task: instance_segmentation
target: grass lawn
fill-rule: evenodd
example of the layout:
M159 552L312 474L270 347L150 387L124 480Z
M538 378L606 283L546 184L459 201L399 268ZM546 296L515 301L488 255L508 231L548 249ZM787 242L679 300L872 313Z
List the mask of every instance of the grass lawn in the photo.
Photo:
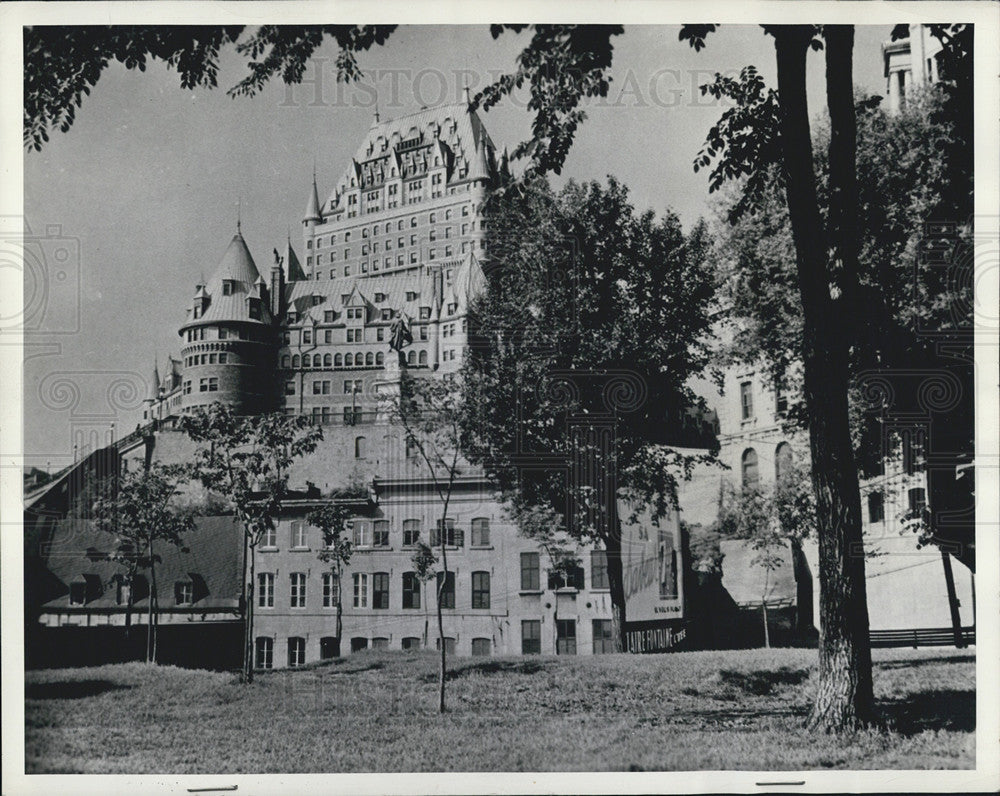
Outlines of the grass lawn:
M507 770L729 770L974 768L975 690L974 654L956 650L875 650L875 694L891 729L840 738L806 733L803 724L815 685L815 650L784 649L564 658L452 658L445 716L436 714L436 654L368 651L307 669L262 674L251 687L240 686L235 675L138 664L28 672L26 686L26 766L28 773L232 773Z

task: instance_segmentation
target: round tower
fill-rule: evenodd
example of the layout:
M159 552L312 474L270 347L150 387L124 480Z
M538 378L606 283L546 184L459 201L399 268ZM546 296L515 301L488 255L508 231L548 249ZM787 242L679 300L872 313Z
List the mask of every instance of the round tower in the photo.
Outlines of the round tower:
M278 331L273 321L269 291L257 268L237 225L237 230L213 276L204 284L198 285L185 322L179 330L182 341L182 411L219 402L232 406L239 414L254 414L276 410L275 375Z

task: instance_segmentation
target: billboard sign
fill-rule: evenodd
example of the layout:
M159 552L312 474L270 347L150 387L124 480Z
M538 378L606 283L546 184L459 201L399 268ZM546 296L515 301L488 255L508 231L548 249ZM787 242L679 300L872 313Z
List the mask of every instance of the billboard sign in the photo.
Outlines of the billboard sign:
M684 638L684 610L682 544L679 514L674 506L656 521L647 509L619 501L619 514L622 537L622 562L626 612L626 630L629 652L657 652L675 648Z

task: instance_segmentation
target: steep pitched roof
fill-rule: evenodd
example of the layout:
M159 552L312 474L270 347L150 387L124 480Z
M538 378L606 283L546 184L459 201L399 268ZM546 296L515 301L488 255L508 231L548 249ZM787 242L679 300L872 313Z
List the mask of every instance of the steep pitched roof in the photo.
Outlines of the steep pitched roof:
M396 167L398 176L403 174L403 151L408 150L411 144L420 149L427 148L432 158L437 155L447 167L449 175L456 174L462 167L469 169L463 180L495 175L497 155L496 149L478 114L470 109L467 103L462 102L422 110L405 116L375 122L358 148L349 167L343 174L323 207L337 207L346 189L350 187L352 178L360 183L366 174L377 181L390 178L392 168Z
M180 581L196 581L202 588L195 588L195 602L188 608L198 611L232 610L238 608L240 589L240 567L243 536L241 528L231 516L196 517L196 529L183 539L189 552L163 544L156 550L160 560L156 568L157 590L161 611L174 608L174 584ZM43 605L43 609L64 611L69 609L69 588L71 583L82 578L92 587L86 604L74 610L125 608L117 604L114 581L125 569L105 559L114 544L114 536L96 530L90 522L77 519L65 519L55 528L44 561L54 592ZM148 597L134 603L134 611L148 607Z
M251 318L249 298L259 297L259 286L264 284L253 258L241 233L237 231L226 250L217 268L205 286L198 291L195 298L208 297L208 306L198 319L189 316L188 323L195 321L199 324L223 321L239 321L268 324L272 321L267 302L260 302L260 314L258 318ZM225 289L226 282L230 288Z

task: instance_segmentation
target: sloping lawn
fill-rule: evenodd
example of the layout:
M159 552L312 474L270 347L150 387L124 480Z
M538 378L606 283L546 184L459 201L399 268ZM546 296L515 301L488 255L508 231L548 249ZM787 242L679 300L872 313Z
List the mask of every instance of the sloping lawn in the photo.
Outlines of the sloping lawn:
M445 716L436 714L436 654L367 652L307 669L261 674L251 687L241 686L234 675L137 664L28 672L26 686L26 766L28 773L228 773L531 770L865 769L974 768L974 653L954 650L876 650L876 695L892 729L840 738L807 733L802 727L815 684L815 650L781 649L576 658L452 658Z

